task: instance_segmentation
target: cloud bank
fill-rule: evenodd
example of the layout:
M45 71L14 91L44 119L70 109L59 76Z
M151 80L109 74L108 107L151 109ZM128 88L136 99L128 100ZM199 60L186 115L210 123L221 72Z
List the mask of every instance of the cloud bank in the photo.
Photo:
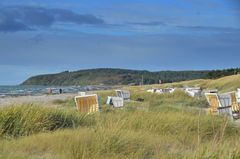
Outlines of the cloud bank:
M93 15L89 14L79 14L74 12L70 10L62 9L50 9L41 7L19 6L13 6L9 7L4 7L0 8L0 32L11 32L36 30L40 27L47 27L47 28L52 26L56 23L71 23L79 25L87 24L94 25L104 24L103 20Z

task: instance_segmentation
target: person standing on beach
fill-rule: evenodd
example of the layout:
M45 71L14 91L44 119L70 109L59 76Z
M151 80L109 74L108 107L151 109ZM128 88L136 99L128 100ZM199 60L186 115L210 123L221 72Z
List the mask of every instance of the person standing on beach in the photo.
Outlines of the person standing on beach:
M62 89L60 87L59 92L59 94L62 94Z

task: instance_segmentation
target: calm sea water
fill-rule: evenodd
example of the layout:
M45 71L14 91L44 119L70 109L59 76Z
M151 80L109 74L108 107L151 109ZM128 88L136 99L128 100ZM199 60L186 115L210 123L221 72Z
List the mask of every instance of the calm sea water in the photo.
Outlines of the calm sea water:
M59 93L59 89L63 89L63 93L76 93L80 91L85 91L102 90L109 89L112 87L106 86L56 86L52 87L46 86L0 86L0 97L12 96L16 96L33 95L38 95L47 94L50 88L53 90L53 93Z

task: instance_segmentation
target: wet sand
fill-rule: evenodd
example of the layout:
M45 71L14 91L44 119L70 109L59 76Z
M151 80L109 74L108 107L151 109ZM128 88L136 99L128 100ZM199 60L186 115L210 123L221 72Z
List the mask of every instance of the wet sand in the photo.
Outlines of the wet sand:
M64 94L48 95L31 96L26 96L10 97L6 97L0 98L0 106L6 106L18 104L29 103L45 104L49 104L51 103L55 100L63 100L67 99L72 98L78 94L74 94L68 93L70 94Z

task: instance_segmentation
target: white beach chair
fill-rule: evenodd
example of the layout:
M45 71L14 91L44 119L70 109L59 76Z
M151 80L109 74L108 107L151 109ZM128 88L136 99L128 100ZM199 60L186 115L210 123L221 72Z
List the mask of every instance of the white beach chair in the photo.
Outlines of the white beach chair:
M98 96L95 94L92 95L78 96L75 97L75 100L76 106L79 112L85 113L89 113L98 112L100 107L98 99Z
M157 93L161 94L168 93L172 93L176 90L173 88L166 88L162 89L151 89L146 92Z
M116 90L116 93L117 97L123 98L125 100L130 100L130 92L127 90Z
M168 88L164 88L163 90L162 88L162 93L169 93L169 89Z
M119 97L112 97L112 101L114 109L115 108L119 108L124 106L124 102L123 98Z
M176 90L173 88L164 88L163 90L162 88L162 93L172 93Z
M86 94L86 92L78 92L78 95L81 96L85 96Z
M114 97L108 96L106 104L111 105L113 105L114 109L115 108L123 107L124 106L124 102L123 98L119 97Z
M202 91L200 87L194 87L192 88L186 88L185 91L189 96L194 97L200 97L202 93Z
M157 93L162 94L163 92L163 90L161 89L156 89L155 93Z
M174 88L170 88L169 92L172 93L174 93L176 89Z
M156 91L156 89L150 89L146 91L150 93L155 93Z

